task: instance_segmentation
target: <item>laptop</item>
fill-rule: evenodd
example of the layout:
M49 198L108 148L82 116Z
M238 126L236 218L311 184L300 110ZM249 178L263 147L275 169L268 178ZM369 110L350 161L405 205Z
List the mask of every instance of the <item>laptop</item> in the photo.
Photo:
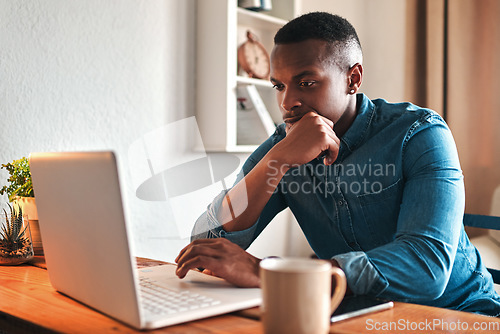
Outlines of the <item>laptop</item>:
M175 274L176 265L161 265L137 269L130 239L130 223L127 218L125 202L120 187L120 177L114 152L69 152L65 153L31 153L30 165L48 274L52 285L56 290L90 307L137 329L154 329L257 306L261 303L260 289L238 288L221 279L192 270L181 280Z

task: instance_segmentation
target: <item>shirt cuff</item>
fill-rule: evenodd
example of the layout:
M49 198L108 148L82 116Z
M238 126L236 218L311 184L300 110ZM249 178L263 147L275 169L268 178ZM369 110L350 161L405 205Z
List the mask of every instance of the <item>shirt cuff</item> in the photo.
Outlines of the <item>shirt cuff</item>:
M334 256L332 259L336 260L341 268L345 273L348 285L352 292L357 295L371 295L376 296L383 292L389 285L387 281L371 263L364 252L351 252Z
M219 237L220 231L222 228L216 217L216 212L214 208L218 208L225 194L224 192L216 197L212 203L208 205L207 209L197 220L194 225L191 235L191 241L198 239L213 238Z
M206 212L205 219L206 217L206 224L199 224L200 227L203 226L207 229L206 234L206 238L218 238L223 237L238 245L244 249L248 248L253 240L253 236L257 227L257 224L253 224L252 226L247 229L240 231L230 232L226 232L217 218L217 213L222 204L227 191L223 191L225 192L220 193L209 206ZM194 235L198 235L203 234L198 230L193 232Z
M247 229L239 231L228 232L224 231L221 227L220 236L221 237L223 237L238 245L243 249L247 249L249 247L253 240L253 236L255 233L255 229L256 231L257 224L253 225Z

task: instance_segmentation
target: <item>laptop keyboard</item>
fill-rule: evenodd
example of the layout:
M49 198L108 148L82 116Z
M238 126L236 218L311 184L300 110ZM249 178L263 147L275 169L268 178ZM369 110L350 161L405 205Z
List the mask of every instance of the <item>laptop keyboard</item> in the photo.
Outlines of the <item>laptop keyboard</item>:
M184 290L183 291L167 288L156 284L155 281L145 277L140 277L140 288L143 308L147 311L159 315L166 315L195 310L219 304L222 303L219 301L210 297Z

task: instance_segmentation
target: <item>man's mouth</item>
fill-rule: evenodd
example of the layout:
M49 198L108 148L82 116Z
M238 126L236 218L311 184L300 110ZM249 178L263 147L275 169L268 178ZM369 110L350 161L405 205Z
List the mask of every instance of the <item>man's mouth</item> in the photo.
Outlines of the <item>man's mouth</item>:
M286 125L291 125L296 122L300 120L301 119L303 115L299 115L301 116L296 116L288 117L284 118L284 123L288 124Z

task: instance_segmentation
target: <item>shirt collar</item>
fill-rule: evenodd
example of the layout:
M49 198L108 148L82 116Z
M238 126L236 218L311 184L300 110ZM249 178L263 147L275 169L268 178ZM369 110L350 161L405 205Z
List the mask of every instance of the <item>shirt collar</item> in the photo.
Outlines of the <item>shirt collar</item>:
M343 155L352 152L364 142L367 133L373 117L375 109L375 106L369 98L362 93L356 94L357 115L354 121L348 130L341 138L341 145L339 154L339 158L343 158Z

